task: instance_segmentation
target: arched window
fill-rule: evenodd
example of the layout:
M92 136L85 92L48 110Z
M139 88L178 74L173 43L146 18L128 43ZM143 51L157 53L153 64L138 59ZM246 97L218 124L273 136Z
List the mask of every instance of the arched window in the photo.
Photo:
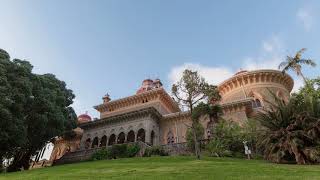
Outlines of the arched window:
M170 130L167 135L167 144L174 144L175 143L175 139L173 133L170 131L172 130Z
M95 148L98 147L98 137L95 137L92 143L92 144L91 148Z
M140 141L145 142L145 130L141 128L142 129L139 129L137 136L137 141Z
M256 106L258 108L262 107L261 103L262 102L258 99L255 100Z
M107 137L105 134L101 139L99 147L105 147L107 142Z
M253 100L251 102L252 104L252 108L261 108L262 106L261 101L258 99Z
M118 136L117 144L123 144L125 141L125 133L123 132L121 132Z
M127 136L127 141L130 142L135 142L135 134L133 130L129 131L129 132Z
M111 146L111 145L115 144L116 138L115 134L112 134L109 138L108 145Z

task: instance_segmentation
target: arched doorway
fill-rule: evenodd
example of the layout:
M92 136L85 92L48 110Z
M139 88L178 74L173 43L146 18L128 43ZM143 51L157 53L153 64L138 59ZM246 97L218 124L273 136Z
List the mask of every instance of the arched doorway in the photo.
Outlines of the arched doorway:
M95 137L92 143L92 144L91 148L95 148L98 147L98 137Z
M105 134L101 139L99 147L105 147L107 142L107 137Z
M85 142L85 149L89 149L91 145L91 139L89 137Z
M145 142L145 130L141 128L141 130L140 128L137 134L137 141L140 141Z
M130 142L135 142L135 134L133 130L129 131L129 132L127 136L127 141Z
M170 130L167 135L167 144L174 144L175 141L173 133L170 131L172 130Z
M155 138L155 134L153 130L151 132L151 142L150 142L152 146L154 144Z
M111 146L111 145L115 144L116 138L115 134L112 134L109 138L108 145Z
M121 132L118 136L117 144L123 144L125 141L125 133L123 132Z

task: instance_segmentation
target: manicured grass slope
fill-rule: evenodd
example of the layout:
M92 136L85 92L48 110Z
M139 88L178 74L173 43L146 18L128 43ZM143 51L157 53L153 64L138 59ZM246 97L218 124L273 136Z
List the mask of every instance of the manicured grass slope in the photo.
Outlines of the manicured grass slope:
M264 161L256 160L246 160L226 158L210 158L206 157L201 160L196 160L192 157L152 157L150 158L138 158L85 162L51 167L42 169L13 173L1 174L0 179L86 179L184 179L182 180L191 179L320 179L320 166L281 165L268 163Z

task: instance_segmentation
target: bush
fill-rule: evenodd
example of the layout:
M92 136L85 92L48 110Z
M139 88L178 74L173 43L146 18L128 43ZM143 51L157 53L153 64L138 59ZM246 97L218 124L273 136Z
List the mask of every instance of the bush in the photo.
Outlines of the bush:
M128 145L127 149L127 153L128 157L132 157L136 156L136 154L140 151L140 147L137 145L135 144L131 145L133 144L129 145Z
M108 159L110 155L109 156L110 152L108 151L109 150L104 148L102 149L101 149L97 151L92 155L91 159L94 160L99 160Z
M169 154L165 151L163 147L159 146L154 146L152 147L146 148L143 156L148 157L156 155L161 156L168 156Z
M216 156L221 157L226 156L228 157L233 156L233 157L237 156L241 153L243 154L244 149L243 144L244 136L239 125L238 124L231 121L221 120L220 122L215 125L212 131L213 135L212 137L213 137L207 145L206 148L209 152L211 156Z
M193 132L191 128L190 127L187 131L186 138L187 142L187 146L190 150L194 151L194 141ZM196 126L196 132L198 140L199 141L203 139L204 132L204 128L203 127L199 122Z
M113 159L119 158L123 158L128 157L127 152L127 144L116 144L118 145L113 145L110 150L110 154L111 158L115 158Z
M112 159L121 158L133 157L140 151L140 147L136 144L129 145L125 144L116 144L118 145L113 145L111 148L107 149L104 148L97 151L92 155L91 159L94 160Z

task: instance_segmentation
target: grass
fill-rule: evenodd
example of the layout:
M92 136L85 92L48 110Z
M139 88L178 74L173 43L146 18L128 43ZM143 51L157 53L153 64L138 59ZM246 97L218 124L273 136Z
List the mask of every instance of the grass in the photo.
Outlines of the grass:
M248 160L228 158L213 158L205 157L201 160L197 160L193 157L178 157L163 157L137 158L110 160L94 161L63 165L40 169L13 173L0 174L0 180L4 179L8 180L13 179L22 179L24 180L33 179L116 179L181 179L185 180L190 179L255 179L274 179L272 180L281 179L320 179L320 165L314 165L305 166L297 165L286 165L274 164L259 160Z

